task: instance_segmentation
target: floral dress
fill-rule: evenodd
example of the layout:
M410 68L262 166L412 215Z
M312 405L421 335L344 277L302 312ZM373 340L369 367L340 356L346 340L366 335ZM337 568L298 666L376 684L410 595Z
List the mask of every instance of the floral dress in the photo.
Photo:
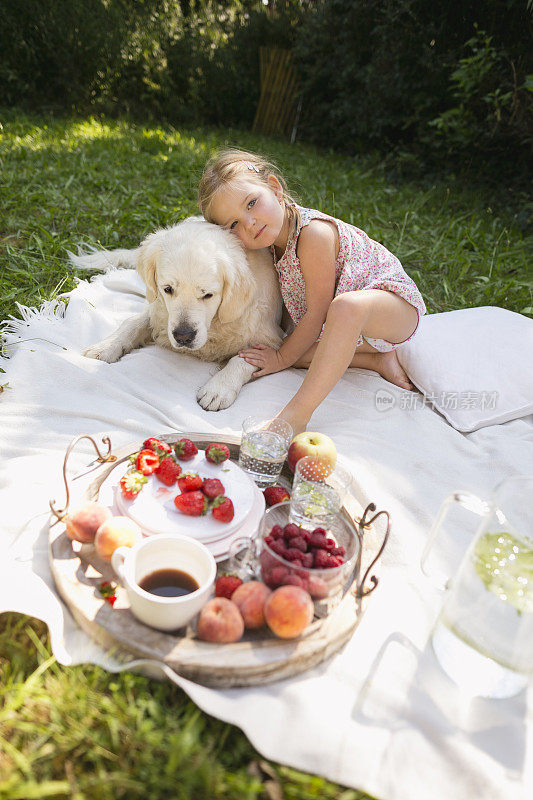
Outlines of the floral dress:
M356 227L316 210L295 206L299 213L300 219L295 231L290 235L283 256L278 260L272 247L282 295L287 311L296 326L306 311L305 292L305 282L296 251L298 239L301 229L314 219L321 219L334 223L337 228L339 239L339 250L336 262L335 285L335 296L349 291L369 289L378 289L387 290L399 295L416 308L419 318L426 312L425 304L415 283L405 272L399 260L382 245L368 237L366 233ZM356 348L365 340L380 352L387 352L410 340L415 335L419 324L406 342L392 343L385 340L359 336Z

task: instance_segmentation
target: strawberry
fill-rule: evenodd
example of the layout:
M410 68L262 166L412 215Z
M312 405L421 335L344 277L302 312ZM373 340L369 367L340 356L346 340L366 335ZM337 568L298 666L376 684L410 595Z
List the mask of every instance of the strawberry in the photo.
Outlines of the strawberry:
M206 478L203 482L202 490L209 499L213 499L220 495L224 495L225 490L223 484L219 479L213 478Z
M138 471L129 471L120 479L120 486L123 494L126 499L134 499L139 493L144 485L147 481L147 477Z
M219 495L214 500L211 507L212 516L219 521L226 523L228 523L234 518L234 508L231 499L223 495Z
M271 506L283 501L289 500L290 498L289 494L286 489L280 486L268 486L263 492L267 505Z
M191 460L198 453L198 449L191 440L186 438L181 438L174 446L174 450L177 458L181 460Z
M159 456L151 450L146 449L140 451L136 460L136 469L142 472L143 475L151 475L159 465Z
M226 574L222 574L217 580L215 584L215 596L220 597L224 597L228 599L231 599L233 593L243 582L240 578L234 575Z
M183 513L190 516L197 516L204 515L207 511L207 500L201 491L190 491L177 495L174 499L174 503L177 509Z
M143 449L151 450L156 453L160 456L172 454L172 449L170 445L154 437L150 437L143 442Z
M228 448L225 444L215 443L210 443L205 450L205 457L210 462L218 465L226 460L231 456Z
M200 490L203 486L203 480L197 473L189 472L184 472L177 479L179 488L182 493Z
M171 486L175 484L178 477L181 473L181 468L179 464L177 464L173 457L168 456L162 459L154 474L161 482L168 486Z

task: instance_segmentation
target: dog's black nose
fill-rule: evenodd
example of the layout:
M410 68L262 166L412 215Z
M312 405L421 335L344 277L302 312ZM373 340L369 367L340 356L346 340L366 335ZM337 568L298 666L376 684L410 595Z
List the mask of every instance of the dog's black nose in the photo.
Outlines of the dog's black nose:
M190 345L193 341L196 335L196 330L190 327L183 326L174 328L172 332L174 338L176 342L179 346L186 346Z

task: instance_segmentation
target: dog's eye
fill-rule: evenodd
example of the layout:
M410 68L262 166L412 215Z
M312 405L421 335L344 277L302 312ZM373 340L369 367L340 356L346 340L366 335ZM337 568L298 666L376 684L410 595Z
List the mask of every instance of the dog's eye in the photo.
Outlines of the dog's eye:
M173 294L173 288L170 286L168 285L163 288L164 293L171 295Z
M209 299L213 297L213 294L211 293L207 293L201 298L204 299Z

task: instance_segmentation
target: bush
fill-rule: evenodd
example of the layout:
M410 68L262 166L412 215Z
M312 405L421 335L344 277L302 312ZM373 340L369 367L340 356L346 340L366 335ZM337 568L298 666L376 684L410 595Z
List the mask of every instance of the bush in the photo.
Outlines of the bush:
M320 145L327 144L344 151L414 147L420 153L433 160L445 154L464 155L474 141L479 154L498 149L526 150L531 145L531 96L525 87L527 73L533 70L531 59L530 14L523 0L475 0L460 4L446 0L337 0L324 0L305 18L298 35L296 56L302 81L305 112L301 124L301 135Z

